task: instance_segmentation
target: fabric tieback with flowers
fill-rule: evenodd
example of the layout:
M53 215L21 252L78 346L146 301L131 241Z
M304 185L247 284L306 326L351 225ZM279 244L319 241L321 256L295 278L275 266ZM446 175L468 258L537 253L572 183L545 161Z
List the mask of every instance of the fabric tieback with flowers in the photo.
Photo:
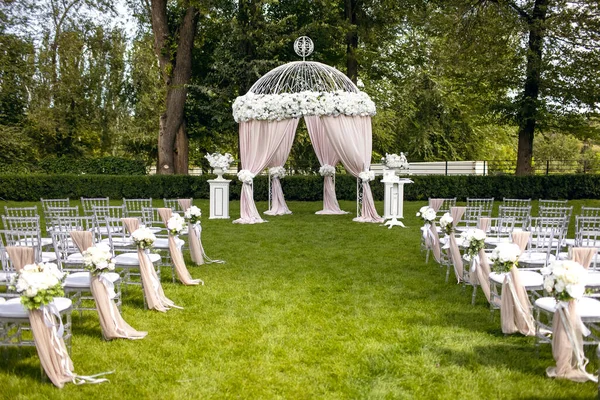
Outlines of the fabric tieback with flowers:
M191 206L185 211L184 216L185 219L188 223L193 225L200 222L201 215L201 210L196 206Z
M359 174L359 179L364 183L369 183L367 182L372 181L375 179L375 175L374 171L364 171Z
M131 237L138 249L146 250L151 248L156 240L156 237L152 231L146 227L139 228L132 233Z
M186 226L186 222L184 218L177 213L173 213L172 215L167 222L166 226L168 230L171 235L178 235L185 230Z
M326 177L331 177L335 176L336 172L336 171L335 167L328 164L324 164L324 165L320 167L319 172L321 176Z
M551 263L540 271L544 277L544 289L555 297L557 301L567 301L580 299L583 295L585 291L585 282L587 275L587 270L580 264L574 261L569 260L555 261Z
M450 213L446 213L439 219L440 226L442 230L445 234L449 236L450 235L454 232L454 228L453 223L454 219L451 217Z
M286 175L286 171L285 168L281 166L279 166L275 167L269 168L269 175L273 178L283 179Z
M511 243L501 243L493 250L488 259L493 263L492 266L493 271L497 273L508 273L513 266L518 268L518 262L521 252L520 248L517 244Z
M205 158L209 161L209 165L213 168L220 168L225 170L229 168L230 165L234 160L233 156L229 153L221 154L216 152L211 154L210 153L205 155Z
M64 296L64 291L62 285L65 275L58 267L55 263L49 263L29 264L25 265L13 278L11 284L11 288L21 295L21 303L29 310L39 309L51 303L55 297L60 297Z
M237 175L239 180L244 184L246 184L251 185L253 182L254 177L255 179L255 173L254 175L251 171L244 169L240 171L239 171Z

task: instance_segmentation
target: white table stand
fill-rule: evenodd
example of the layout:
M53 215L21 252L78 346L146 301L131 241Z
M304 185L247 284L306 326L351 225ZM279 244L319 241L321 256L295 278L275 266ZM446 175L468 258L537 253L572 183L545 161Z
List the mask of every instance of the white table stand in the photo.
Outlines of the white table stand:
M404 184L413 183L412 180L405 178L399 178L396 174L394 170L384 170L384 176L381 182L384 182L384 219L388 220L384 225L390 229L394 226L398 226L405 227L405 225L397 219L403 219L403 208Z
M222 179L222 178L220 179L208 180L210 187L210 214L209 219L229 219L229 187L231 180Z

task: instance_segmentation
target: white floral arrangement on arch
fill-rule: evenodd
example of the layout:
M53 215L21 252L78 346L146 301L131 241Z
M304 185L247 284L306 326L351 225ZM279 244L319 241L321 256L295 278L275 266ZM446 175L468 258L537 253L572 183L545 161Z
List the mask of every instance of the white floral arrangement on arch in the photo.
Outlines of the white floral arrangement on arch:
M255 176L251 171L244 169L237 173L238 179L245 184L252 184Z
M173 213L172 215L167 222L166 226L168 230L171 235L178 235L182 233L186 227L186 222L184 218L177 213Z
M84 267L94 276L110 271L114 271L115 267L110 247L103 243L96 244L98 245L88 247L82 254L83 258Z
M587 270L580 264L574 261L568 260L553 261L546 267L541 270L542 275L544 275L544 289L549 293L553 295L557 301L567 301L580 299L583 295L585 291L585 282L587 274Z
M143 250L151 248L156 239L156 237L153 232L149 229L145 227L141 227L132 233L131 237L138 249L143 249Z
M201 212L200 208L196 206L192 206L186 210L184 214L184 217L187 222L193 225L199 222L200 222Z
M55 263L41 263L37 264L26 264L12 279L10 288L17 291L21 296L21 302L28 310L38 309L51 303L55 297L59 297L64 296L64 290L62 284L65 275L58 267Z
M521 249L517 244L511 243L500 243L492 252L489 257L489 259L492 263L492 269L497 273L508 273L513 266L518 267L518 261L521 253Z
M282 179L286 176L286 172L285 168L281 166L279 166L275 167L269 168L269 175L274 178L277 178Z
M451 213L446 213L444 214L443 214L439 221L442 231L447 235L451 235L454 231L453 221L454 221L450 214Z
M375 179L375 175L374 171L364 171L360 173L359 174L359 178L360 178L362 182L367 182L372 181Z
M307 116L335 116L339 115L360 116L371 116L376 114L375 104L366 93L360 91L356 93L338 90L334 92L325 92L305 91L297 93L267 94L257 94L249 92L243 96L237 97L232 106L235 122L241 122L251 120L282 120Z
M324 164L324 165L320 167L319 171L320 175L324 177L328 176L331 177L335 176L336 172L336 168L335 167L328 164Z
M230 165L234 160L233 156L229 153L221 154L216 152L211 154L209 153L206 154L205 157L208 161L210 166L213 168L220 168L226 170L228 169Z
M421 217L423 219L424 223L428 225L429 224L436 219L436 212L432 207L428 206L424 206L420 208L420 210L416 214L417 217Z
M466 231L462 232L461 236L462 242L462 247L465 248L465 259L470 260L478 254L480 250L485 247L485 242L486 235L484 231L480 229L469 229Z
M390 154L386 153L386 156L382 158L382 162L387 168L396 169L406 169L410 166L403 152L401 152L400 155L394 154Z

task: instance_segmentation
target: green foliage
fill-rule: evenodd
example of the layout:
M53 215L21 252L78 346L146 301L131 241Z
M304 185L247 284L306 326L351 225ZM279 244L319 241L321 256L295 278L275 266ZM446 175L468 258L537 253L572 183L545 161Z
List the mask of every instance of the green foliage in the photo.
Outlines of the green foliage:
M48 305L53 301L55 297L64 297L64 291L61 283L55 286L44 290L39 290L35 297L30 297L23 295L21 297L21 302L27 309L31 310L40 309L44 305Z
M114 175L146 175L146 166L144 161L138 160L133 160L110 156L108 157L93 158L83 157L76 158L70 157L49 157L44 159L40 162L38 167L40 171L50 174L91 174Z

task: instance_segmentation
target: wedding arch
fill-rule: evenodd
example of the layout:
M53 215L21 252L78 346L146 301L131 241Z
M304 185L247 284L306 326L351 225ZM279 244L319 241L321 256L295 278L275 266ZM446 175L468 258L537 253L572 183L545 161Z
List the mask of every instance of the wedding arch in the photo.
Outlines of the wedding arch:
M323 209L318 214L345 214L339 207L335 194L335 165L340 161L348 172L357 178L357 216L353 221L364 222L383 222L375 209L369 182L375 177L369 171L371 162L372 142L371 116L375 114L375 105L366 93L360 91L352 81L336 69L321 63L304 60L313 50L312 41L307 37L300 37L294 44L295 51L303 57L303 61L291 62L273 69L258 80L245 95L238 97L233 104L233 117L239 124L241 170L237 176L243 183L241 193L240 211L241 217L233 223L251 224L265 222L257 211L253 197L253 178L265 168L270 167L271 191L271 208L264 213L271 215L280 215L290 213L284 199L280 178L291 149L299 118L304 117L313 147L321 166L320 172L324 177Z

